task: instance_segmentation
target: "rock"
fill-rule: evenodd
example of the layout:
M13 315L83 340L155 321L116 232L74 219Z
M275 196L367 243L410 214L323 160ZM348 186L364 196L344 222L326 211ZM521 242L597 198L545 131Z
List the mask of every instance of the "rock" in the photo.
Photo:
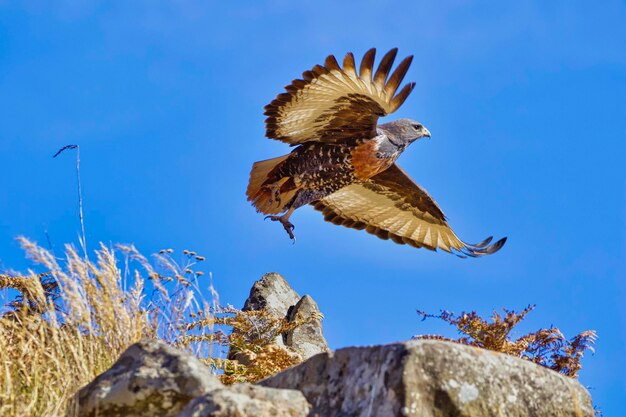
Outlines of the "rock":
M255 282L252 287L248 298L245 302L243 309L245 311L265 309L275 317L285 318L289 309L299 301L300 297L280 274L272 272L264 275L260 280Z
M242 311L265 310L277 319L286 319L290 322L297 320L303 320L313 316L318 318L299 327L294 330L276 337L273 343L281 347L285 347L296 352L306 359L316 354L330 351L323 335L321 320L322 316L315 301L307 295L301 298L290 286L284 278L277 273L267 273L260 280L255 282L243 307ZM230 359L245 360L241 353L230 352L228 356ZM264 323L259 323L258 329L268 329ZM263 334L253 334L251 338L262 338Z
M323 317L320 312L317 303L309 296L305 294L290 311L288 317L289 322L303 321L313 317L314 319L305 323L286 333L285 338L285 344L295 350L305 359L307 359L317 354L322 353L329 352L328 346L323 334L321 319Z
M497 417L534 417L595 416L588 392L575 380L527 361L507 355L454 343L432 340L416 340L382 346L342 349L330 354L321 354L260 382L265 387L300 389L313 407L310 415L364 417L442 417L446 416Z
M250 291L250 295L244 304L243 311L248 311L265 310L272 316L278 319L286 319L288 311L299 301L300 297L289 285L283 277L277 273L266 273L259 281L256 281ZM282 335L277 335L274 341L277 346L285 347L284 339ZM237 360L237 356L229 352L229 358ZM263 335L251 335L251 338L258 338ZM260 329L266 326L259 326Z
M111 368L100 375L77 393L78 416L106 416L110 417L121 416L129 417L138 416L176 416L190 400L211 390L223 387L216 377L211 375L209 369L190 353L180 351L158 340L145 340L131 346L125 351Z
M225 386L194 356L186 352L178 350L160 341L154 340L146 340L133 345L124 352L113 366L79 391L76 398L77 408L71 410L70 415L85 417L89 416L128 417L150 416L171 417L307 417L310 407L301 392L294 390L276 389L244 384Z
M188 404L178 417L306 417L309 413L310 407L301 392L294 390L275 389L245 384L240 384L215 390L196 398Z

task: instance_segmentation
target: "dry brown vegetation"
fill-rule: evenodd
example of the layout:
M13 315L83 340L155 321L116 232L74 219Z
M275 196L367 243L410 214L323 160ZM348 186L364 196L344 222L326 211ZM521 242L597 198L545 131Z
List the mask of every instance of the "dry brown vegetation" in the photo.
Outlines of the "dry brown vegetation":
M203 326L224 326L231 330L227 333L221 330L214 330L211 334L201 337L219 345L230 354L227 359L222 359L212 356L204 360L210 365L223 371L219 377L224 384L230 384L242 382L256 382L268 376L273 375L290 366L300 363L303 359L299 354L275 343L276 338L289 331L303 324L322 318L315 316L310 317L303 321L289 322L283 318L278 318L268 313L264 310L254 311L243 311L231 308L221 308L210 318L199 317L188 325L188 330ZM180 343L184 344L190 341L198 341L198 336L189 336L181 339Z
M512 330L536 306L529 306L520 312L503 309L504 315L494 311L490 321L480 316L474 311L457 315L451 312L443 311L438 315L433 315L417 310L418 314L425 318L435 318L440 319L456 327L458 331L466 336L456 339L451 339L435 335L420 335L415 338L445 340L500 352L525 359L563 374L569 377L576 377L578 372L581 368L581 360L586 350L593 351L593 345L596 339L596 333L592 330L585 331L568 340L563 335L558 328L552 327L531 332L516 339L511 339L510 334Z
M274 318L263 312L245 312L232 308L221 308L209 277L195 269L204 258L191 251L184 251L179 262L174 261L172 249L163 250L150 261L131 246L117 246L114 250L101 245L93 262L70 246L66 246L65 257L61 260L29 240L20 237L20 242L29 258L46 273L30 272L22 275L0 275L0 307L4 305L0 319L0 416L64 416L68 401L79 388L110 367L127 347L143 338L159 338L175 346L190 350L203 360L226 383L259 380L301 360L299 356L273 344L274 337L295 325ZM200 287L208 289L212 298L208 301L200 297ZM226 359L226 352L231 346L238 360Z

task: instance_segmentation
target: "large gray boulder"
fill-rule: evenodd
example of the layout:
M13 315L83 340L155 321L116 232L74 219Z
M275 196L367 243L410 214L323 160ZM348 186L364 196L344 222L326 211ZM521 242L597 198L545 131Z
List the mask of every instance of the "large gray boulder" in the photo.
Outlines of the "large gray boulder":
M306 417L309 413L310 407L302 393L295 390L276 389L244 384L225 386L194 356L157 340L144 340L128 348L110 369L97 377L89 384L80 390L73 405L68 411L68 416L91 417L101 416L114 417L176 417Z
M259 383L266 387L299 389L313 406L310 416L331 417L453 417L529 417L580 417L595 416L588 392L577 381L527 361L507 355L454 343L432 340L418 340L380 346L342 349L330 354L320 354L299 365L284 371Z
M307 359L319 353L330 352L324 335L321 322L322 316L316 302L310 296L305 295L289 310L287 318L290 323L297 322L304 323L284 334L284 341L286 345L296 351L302 358Z
M79 391L71 414L83 417L91 416L128 417L176 416L190 400L211 390L223 387L217 377L210 375L210 370L191 354L174 348L159 340L144 340L129 347L120 357L110 369L101 374Z
M242 311L264 310L277 319L285 319L291 323L295 321L307 322L293 330L276 336L272 343L285 348L299 353L304 360L319 353L330 352L323 332L321 320L322 316L315 301L309 296L300 297L280 274L272 272L264 275L260 280L255 282L243 307ZM232 351L228 358L245 360L242 356ZM264 335L253 334L250 338L258 338ZM258 328L268 328L260 324Z
M191 401L178 417L308 417L310 407L302 393L295 390L275 389L247 384L239 384L214 390Z

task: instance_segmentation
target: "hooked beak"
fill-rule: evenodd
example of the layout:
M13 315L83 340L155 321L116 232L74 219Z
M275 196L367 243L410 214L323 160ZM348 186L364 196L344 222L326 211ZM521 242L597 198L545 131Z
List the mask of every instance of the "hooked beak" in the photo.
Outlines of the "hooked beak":
M422 128L423 133L423 137L428 137L429 139L431 138L431 134L429 130L425 127Z

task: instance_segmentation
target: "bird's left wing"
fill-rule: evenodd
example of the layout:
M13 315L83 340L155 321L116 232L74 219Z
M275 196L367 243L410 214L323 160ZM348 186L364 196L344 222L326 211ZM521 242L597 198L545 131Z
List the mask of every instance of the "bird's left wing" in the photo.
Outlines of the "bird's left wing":
M491 236L479 244L469 244L460 240L449 226L443 213L434 200L399 167L394 163L390 168L367 180L349 185L322 199L311 204L323 213L325 220L335 224L366 231L384 239L390 239L399 244L408 244L418 248L422 247L434 250L438 248L462 256L478 257L494 253L504 245L506 237L491 245Z
M371 49L363 56L358 75L354 58L351 52L345 56L342 69L333 55L327 57L323 66L317 65L311 70L303 73L303 79L294 80L291 85L285 87L287 91L279 95L265 107L267 137L295 145L310 141L327 142L336 142L352 138L369 138L375 136L376 124L379 117L392 113L400 107L414 87L414 83L407 84L396 94L398 88L410 66L412 56L405 58L389 77L389 74L397 53L397 49L390 50L382 59L374 74L373 69L375 49Z

